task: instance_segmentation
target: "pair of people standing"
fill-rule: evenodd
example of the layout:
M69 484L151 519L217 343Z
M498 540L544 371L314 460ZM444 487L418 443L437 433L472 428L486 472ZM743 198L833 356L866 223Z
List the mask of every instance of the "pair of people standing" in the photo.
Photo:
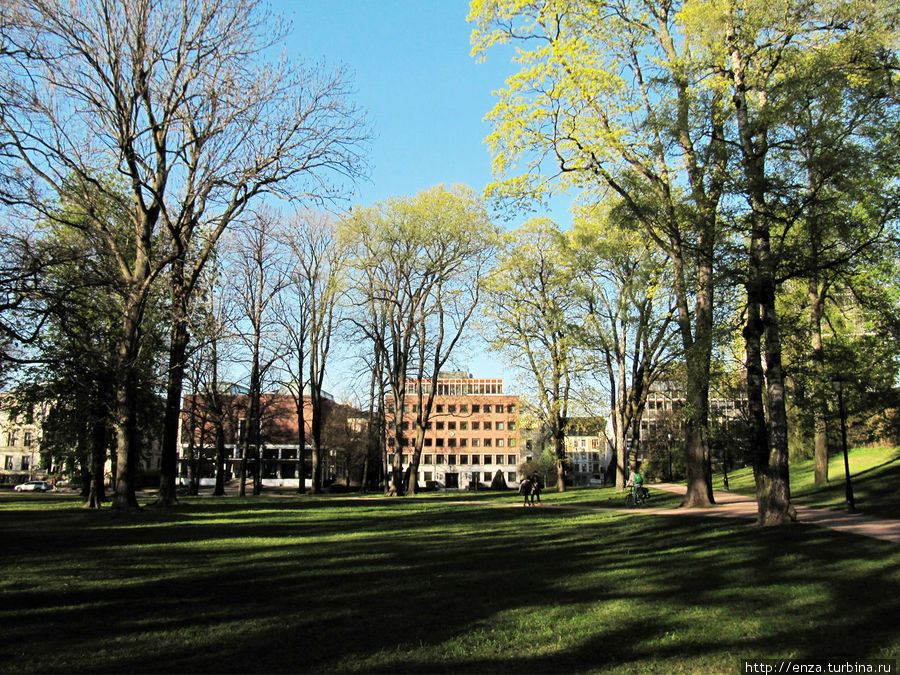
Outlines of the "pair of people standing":
M534 505L536 500L538 506L542 504L540 497L542 486L537 473L525 477L520 484L520 494L522 494L524 499L523 506Z

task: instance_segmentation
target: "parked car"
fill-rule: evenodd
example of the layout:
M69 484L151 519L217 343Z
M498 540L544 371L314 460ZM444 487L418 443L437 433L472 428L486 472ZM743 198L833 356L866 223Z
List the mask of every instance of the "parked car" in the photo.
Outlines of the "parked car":
M51 490L52 486L46 481L29 481L15 486L15 491L25 491L46 492Z

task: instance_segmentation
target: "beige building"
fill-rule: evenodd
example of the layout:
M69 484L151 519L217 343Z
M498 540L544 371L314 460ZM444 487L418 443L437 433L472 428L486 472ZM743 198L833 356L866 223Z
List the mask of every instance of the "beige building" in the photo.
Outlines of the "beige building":
M519 396L504 394L503 379L473 379L469 373L455 371L441 374L437 382L408 380L406 398L402 407L402 427L404 434L403 471L408 469L415 442L415 422L418 411L418 390L421 385L425 396L436 386L433 411L426 430L417 480L423 487L436 486L450 489L489 486L499 470L508 486L518 483L518 466L521 461L519 437ZM386 399L387 423L387 446L389 453L393 453L395 441L392 431L395 411L392 396Z
M27 414L16 415L11 412L10 407L13 402L9 394L4 394L0 400L0 483L11 484L18 484L39 475L43 476L47 472L41 470L40 450L42 409L37 408Z

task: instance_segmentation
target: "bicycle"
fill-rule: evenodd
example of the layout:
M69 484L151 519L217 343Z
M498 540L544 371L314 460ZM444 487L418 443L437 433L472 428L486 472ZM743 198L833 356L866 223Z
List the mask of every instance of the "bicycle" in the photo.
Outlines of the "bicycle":
M640 506L651 498L648 488L641 486L635 491L634 486L627 486L626 488L625 503L626 507L631 508Z

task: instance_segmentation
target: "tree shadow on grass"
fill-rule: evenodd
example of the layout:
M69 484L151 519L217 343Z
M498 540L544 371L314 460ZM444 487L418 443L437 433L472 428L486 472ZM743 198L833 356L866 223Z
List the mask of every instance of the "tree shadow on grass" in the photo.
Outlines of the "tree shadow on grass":
M200 520L222 515L224 522L199 522L182 514L137 525L123 523L81 530L47 518L43 534L16 527L10 541L27 546L0 554L5 570L18 570L20 583L4 584L5 608L0 613L5 637L21 657L0 667L37 672L566 672L694 664L698 669L737 665L738 657L790 655L805 658L872 654L897 641L900 554L895 546L803 526L767 530L712 519L576 513L534 509L495 509L477 506L369 508L341 504L334 509L288 506L260 519L232 518L229 510L199 509ZM53 553L44 557L36 548L41 536L53 538Z

